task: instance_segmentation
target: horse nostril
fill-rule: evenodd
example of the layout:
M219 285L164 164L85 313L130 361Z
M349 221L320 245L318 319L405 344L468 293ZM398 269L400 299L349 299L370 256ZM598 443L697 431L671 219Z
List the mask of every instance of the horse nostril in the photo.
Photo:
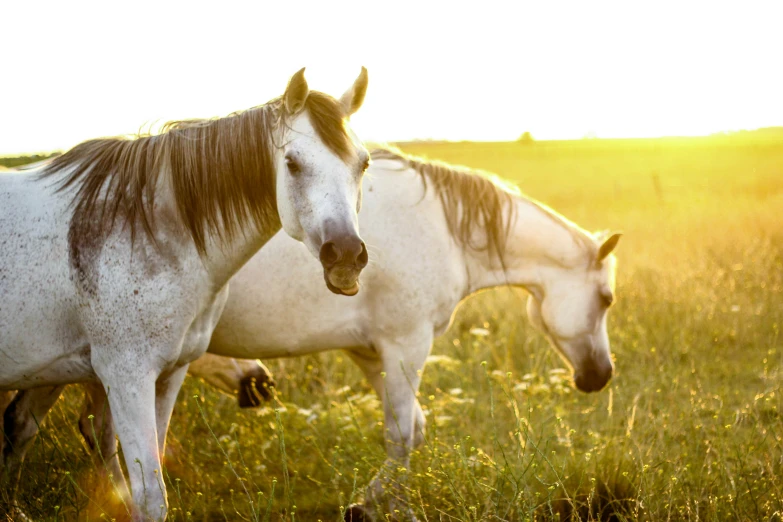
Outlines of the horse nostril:
M357 268L363 269L368 263L368 253L364 242L362 240L361 245L361 251L358 256L356 262Z
M328 268L333 266L339 261L340 257L340 252L338 248L335 243L331 241L327 241L327 242L323 244L320 250L319 257L322 265Z

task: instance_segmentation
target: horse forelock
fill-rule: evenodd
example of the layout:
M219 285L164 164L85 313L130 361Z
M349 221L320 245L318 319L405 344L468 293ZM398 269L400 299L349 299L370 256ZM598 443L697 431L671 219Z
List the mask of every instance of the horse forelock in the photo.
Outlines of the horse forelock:
M355 152L352 141L347 132L346 123L347 116L341 103L331 96L315 91L311 91L305 105L311 123L322 142L343 161L349 161Z
M285 113L280 97L264 105L216 119L176 121L165 124L160 134L126 138L120 137L96 139L79 144L47 165L40 176L44 178L65 172L57 186L59 191L74 190L69 236L72 265L81 267L80 252L86 245L96 246L95 234L105 237L113 230L118 219L130 229L131 239L135 240L139 228L154 243L155 222L152 210L161 176L166 176L179 220L192 239L199 253L205 253L209 237L214 236L221 242L231 241L252 224L261 230L279 228L280 224L276 201L275 166L276 133L294 116ZM345 161L353 151L346 127L342 106L335 98L312 90L304 106L315 131L326 147Z

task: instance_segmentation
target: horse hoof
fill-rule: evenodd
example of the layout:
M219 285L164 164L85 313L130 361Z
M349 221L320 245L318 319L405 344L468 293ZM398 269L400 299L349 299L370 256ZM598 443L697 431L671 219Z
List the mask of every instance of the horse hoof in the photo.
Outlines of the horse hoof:
M271 388L275 387L275 382L270 374L265 372L260 375L244 377L240 382L239 397L239 404L240 408L249 408L259 406L262 402L270 400L272 396Z
M343 520L346 522L374 522L374 517L372 517L368 510L362 506L358 504L353 504L345 511Z

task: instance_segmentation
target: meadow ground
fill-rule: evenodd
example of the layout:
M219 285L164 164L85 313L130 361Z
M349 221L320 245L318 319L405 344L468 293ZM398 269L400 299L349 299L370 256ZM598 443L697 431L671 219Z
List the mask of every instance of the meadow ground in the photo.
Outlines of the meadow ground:
M607 390L587 396L574 390L562 363L526 322L522 291L505 289L484 293L463 304L450 331L437 340L422 383L420 401L428 413L427 444L413 454L407 493L414 511L421 521L528 520L725 520L780 520L783 516L783 419L781 412L783 293L783 142L718 137L705 139L515 143L418 143L402 146L409 152L494 171L587 229L621 229L625 234L618 248L617 304L610 312L609 327L617 373ZM169 434L173 455L167 470L172 520L270 520L333 521L363 489L385 458L380 404L347 357L338 352L300 359L268 362L278 381L279 401L255 411L239 410L233 400L190 378L182 389ZM74 386L56 405L27 459L21 487L21 507L36 520L97 520L123 512L97 491L93 464L82 444L76 422L82 393Z

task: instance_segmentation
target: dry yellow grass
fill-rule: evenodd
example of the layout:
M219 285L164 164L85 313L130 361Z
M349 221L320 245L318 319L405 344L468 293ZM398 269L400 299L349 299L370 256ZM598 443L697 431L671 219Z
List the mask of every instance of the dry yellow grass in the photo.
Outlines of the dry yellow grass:
M563 520L576 513L586 520L779 520L783 511L783 421L781 411L783 288L783 142L730 138L705 139L515 143L404 143L407 152L494 171L588 229L619 229L626 233L618 248L618 302L610 316L610 333L618 369L609 389L590 396L577 393L559 371L563 365L526 323L521 295L508 290L484 294L464 304L452 329L437 341L434 353L450 357L426 369L420 401L431 412L427 446L413 455L409 497L420 520ZM169 433L176 455L169 470L172 520L333 520L376 471L383 460L381 413L376 399L346 357L337 353L271 363L285 410L238 411L234 403L192 380L186 383ZM78 490L71 478L88 482L92 466L79 440L75 421L79 392L73 389L58 404L30 456L23 484L23 506L38 520L96 518L101 500ZM490 331L490 336L475 336L469 331L477 325ZM230 459L251 495L227 466Z

